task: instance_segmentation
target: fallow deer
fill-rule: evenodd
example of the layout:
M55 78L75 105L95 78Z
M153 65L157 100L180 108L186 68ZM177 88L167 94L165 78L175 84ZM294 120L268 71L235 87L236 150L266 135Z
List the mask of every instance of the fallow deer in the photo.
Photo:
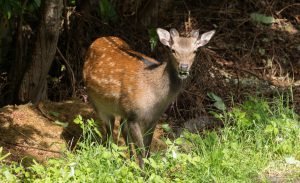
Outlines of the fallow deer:
M91 45L87 53L86 60L83 71L83 75L89 98L102 122L105 127L107 133L111 134L114 127L114 118L117 116L121 117L122 130L122 134L125 139L129 139L135 145L140 167L144 167L143 157L149 156L151 142L158 118L162 115L170 104L174 101L181 90L185 79L189 76L189 71L195 59L198 48L207 44L214 34L214 30L205 33L199 36L199 30L194 30L190 32L189 37L181 37L176 29L166 30L158 28L157 32L160 42L169 48L170 55L168 60L160 62L141 53L132 50L128 44L120 38L111 36L98 38Z

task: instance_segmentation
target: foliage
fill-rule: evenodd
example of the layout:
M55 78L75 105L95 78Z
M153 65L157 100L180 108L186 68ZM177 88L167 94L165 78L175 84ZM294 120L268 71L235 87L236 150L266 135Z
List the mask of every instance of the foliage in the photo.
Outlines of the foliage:
M271 16L267 16L263 14L257 13L251 13L250 16L251 20L258 23L269 24L271 24L275 22L275 19Z
M0 3L0 23L1 21L0 28L0 64L6 65L10 64L11 55L8 55L11 49L9 45L13 44L14 37L17 31L17 24L22 23L22 25L26 25L29 21L34 22L34 21L38 21L39 17L37 14L37 10L39 9L41 2L40 0L29 0L25 5L24 2L23 2L15 0L1 0ZM1 68L1 70L7 71L6 68ZM20 17L22 17L22 22L19 22L20 21ZM28 32L29 31L28 27L26 27Z
M74 5L72 6L76 5L76 0L69 0L70 5Z
M211 92L208 92L207 94L210 99L215 103L213 104L214 106L215 107L219 110L224 111L226 110L226 106L223 100L221 99L223 98L221 98L215 94Z
M285 182L299 180L300 172L297 166L300 159L300 130L298 116L287 105L286 98L281 97L270 101L262 99L251 98L242 105L234 108L228 112L217 113L217 117L223 120L225 127L219 131L206 131L202 134L195 134L184 132L176 141L166 140L168 147L165 151L153 154L149 159L145 159L146 168L142 171L136 163L128 158L127 148L110 143L106 147L97 143L89 140L95 126L91 120L87 123L83 123L83 119L79 117L75 120L85 131L85 140L79 144L75 153L66 152L66 157L59 159L51 159L44 165L35 162L32 166L25 168L21 165L14 164L9 166L3 164L0 170L0 180L6 181L10 180L22 182L267 182L272 175L272 171L285 177Z
M110 22L114 23L114 24L118 22L118 16L113 5L112 4L109 0L101 0L99 1L100 7L100 13L101 17L105 20L103 21Z
M165 123L161 125L161 126L164 131L164 132L168 133L172 132L172 129L168 123Z
M29 0L25 6L23 8L22 5L21 1L13 0L3 0L1 1L0 2L0 17L9 20L14 16L20 15L21 14L26 13L32 17L32 15L31 14L39 8L41 4L41 1L39 0Z
M80 125L80 126L83 131L83 137L85 137L85 141L84 142L88 143L92 143L92 141L100 137L101 139L102 137L100 131L99 131L97 126L94 120L92 119L88 119L86 125L83 121L83 119L81 115L79 115L74 119L74 123Z
M19 12L20 12L21 8L21 5L19 1L14 1L6 0L2 0L4 1L0 1L0 11L2 15L1 16L5 18L3 19L7 19L9 20L12 16L12 14Z
M158 36L156 32L156 29L152 28L148 30L148 33L150 38L149 40L151 48L151 51L154 51L154 49L156 46L158 42Z
M4 160L4 159L10 155L10 153L7 153L3 155L3 149L4 148L0 147L0 161Z

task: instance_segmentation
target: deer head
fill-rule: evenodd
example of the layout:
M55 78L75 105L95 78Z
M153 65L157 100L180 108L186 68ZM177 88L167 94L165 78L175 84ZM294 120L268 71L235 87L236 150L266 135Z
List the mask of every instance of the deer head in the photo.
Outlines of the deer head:
M164 45L169 47L171 52L172 59L172 63L176 69L178 74L179 79L186 79L189 75L189 71L195 59L196 54L199 47L206 45L215 33L215 30L210 31L205 33L200 36L199 35L199 30L192 30L190 33L190 37L181 37L176 29L171 29L170 32L166 30L159 28L158 27L157 32L160 42Z

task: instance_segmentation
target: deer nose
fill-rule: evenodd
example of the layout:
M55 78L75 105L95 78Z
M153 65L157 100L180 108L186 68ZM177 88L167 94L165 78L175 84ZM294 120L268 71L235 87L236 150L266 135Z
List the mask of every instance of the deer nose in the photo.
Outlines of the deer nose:
M184 79L186 79L188 77L189 73L189 65L187 64L179 64L179 70L178 68L179 72L178 74L179 78Z
M188 71L189 65L187 64L180 64L179 67L180 70L185 72Z

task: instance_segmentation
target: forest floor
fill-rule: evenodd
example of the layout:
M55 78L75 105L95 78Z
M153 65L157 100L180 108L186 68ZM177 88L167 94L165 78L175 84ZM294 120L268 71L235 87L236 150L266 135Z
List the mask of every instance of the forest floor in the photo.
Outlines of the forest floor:
M92 109L88 104L78 101L54 102L47 102L41 103L36 107L31 104L15 106L7 106L0 109L0 145L5 151L0 150L0 159L7 153L11 154L1 162L7 165L13 164L11 170L1 169L0 179L7 180L11 177L17 180L34 180L38 177L41 182L47 178L54 181L59 180L65 182L71 181L69 176L63 176L73 174L71 166L76 165L75 178L83 182L87 176L92 180L105 180L109 177L111 181L127 179L130 175L135 182L150 180L154 174L166 182L173 181L176 176L181 180L192 181L191 177L195 176L200 183L208 176L210 181L222 182L223 178L229 181L236 180L249 180L257 182L298 182L300 177L299 144L299 123L298 118L286 104L282 97L275 101L266 102L262 99L254 99L234 108L229 112L219 112L223 119L224 127L219 129L209 130L195 134L183 132L180 137L173 140L167 139L161 123L156 129L151 149L153 153L147 162L146 178L137 165L132 163L122 140L117 140L118 146L112 145L105 147L88 141L89 137L82 138L82 143L77 143L83 133L79 125L73 121L80 114L83 118L82 122L95 117ZM118 125L114 130L114 138L118 139ZM71 172L66 174L62 172L64 169ZM125 174L120 173L119 169L124 169ZM199 174L199 170L203 171L203 174ZM16 168L14 162L18 163ZM212 170L212 175L208 174ZM136 175L140 181L136 180Z
M73 121L79 114L85 119L96 119L96 117L91 106L78 100L73 101L57 102L48 102L40 103L37 107L31 104L27 104L16 106L7 106L0 109L0 146L3 147L5 152L10 152L11 154L8 159L15 161L20 161L26 159L30 160L34 159L42 162L50 158L60 157L63 151L67 149L72 150L82 135L82 130L79 125L75 124ZM159 149L165 148L165 144L159 139L163 134L160 124L155 132L152 146L152 150L155 151ZM118 144L124 144L123 138L118 138L118 124L114 130L114 139L118 139Z

